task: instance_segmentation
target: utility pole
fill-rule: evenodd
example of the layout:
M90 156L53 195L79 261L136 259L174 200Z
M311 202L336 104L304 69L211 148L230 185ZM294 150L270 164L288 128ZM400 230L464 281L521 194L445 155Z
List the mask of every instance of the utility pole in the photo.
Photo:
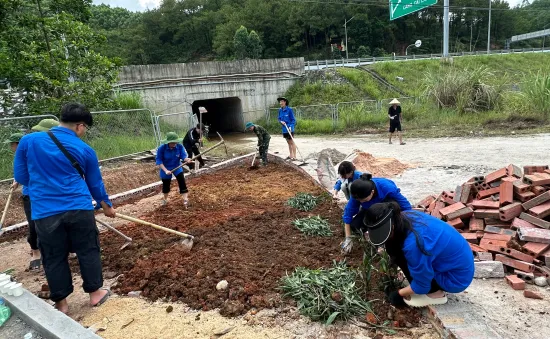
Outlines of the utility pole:
M493 1L489 0L489 11L488 26L488 30L487 47L487 54L490 54L490 47L491 23L491 8L492 2Z
M448 58L449 54L449 0L444 0L444 12L443 25L444 23L443 32L443 58Z
M353 17L346 21L346 18L345 21L345 25L344 23L345 31L345 43L346 55L346 59L349 59L348 50L348 45L347 28L347 23L354 19L354 15Z

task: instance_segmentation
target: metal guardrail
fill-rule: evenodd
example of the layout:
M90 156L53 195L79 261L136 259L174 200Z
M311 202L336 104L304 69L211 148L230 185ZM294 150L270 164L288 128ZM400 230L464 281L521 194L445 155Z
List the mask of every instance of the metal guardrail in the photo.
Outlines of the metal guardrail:
M305 70L307 71L318 70L326 68L343 67L357 67L357 66L373 64L377 62L383 62L421 60L439 59L443 57L441 53L436 53L434 54L424 54L418 55L414 54L402 56L393 55L395 56L376 57L360 58L340 59L305 61ZM450 57L472 56L491 55L499 55L521 53L533 53L550 52L550 47L543 48L529 48L516 49L492 50L489 54L485 51L463 52L449 53Z

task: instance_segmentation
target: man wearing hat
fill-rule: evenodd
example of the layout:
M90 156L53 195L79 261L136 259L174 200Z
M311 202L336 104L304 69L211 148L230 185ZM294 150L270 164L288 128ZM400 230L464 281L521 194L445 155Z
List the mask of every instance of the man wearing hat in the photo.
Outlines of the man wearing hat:
M277 100L279 101L280 105L278 116L278 121L281 123L283 136L286 140L288 144L290 156L286 159L296 160L296 146L293 140L294 133L295 129L296 121L293 110L288 106L289 102L287 98L283 97L279 97Z
M162 205L166 205L173 175L176 177L179 188L179 192L183 198L184 205L187 209L188 201L188 190L186 186L183 170L182 167L173 172L171 171L179 166L180 166L182 161L187 162L191 161L185 149L181 144L183 139L178 137L178 135L174 132L168 132L165 140L161 140L162 144L157 150L156 163L160 170L160 177L163 184L162 191L164 197L162 201Z
M49 131L51 128L56 127L60 124L59 123L58 121L54 119L43 119L37 125L33 126L31 130L34 132L42 132Z
M183 145L189 157L196 155L200 155L199 146L202 141L201 131L204 131L204 124L200 123L195 127L190 129L185 136L183 140ZM205 163L201 156L196 159L199 161L199 168L205 167Z
M257 149L260 155L262 161L262 165L266 166L268 162L267 157L267 153L269 146L270 138L271 138L269 134L266 129L261 126L253 124L252 122L247 122L245 126L246 130L253 131L257 135L258 139Z
M406 145L402 140L402 132L401 134L402 129L401 125L402 119L400 102L395 98L389 103L390 105L388 112L388 115L390 120L389 135L389 144L392 144L392 137L393 133L397 130L398 136L400 141L400 145Z

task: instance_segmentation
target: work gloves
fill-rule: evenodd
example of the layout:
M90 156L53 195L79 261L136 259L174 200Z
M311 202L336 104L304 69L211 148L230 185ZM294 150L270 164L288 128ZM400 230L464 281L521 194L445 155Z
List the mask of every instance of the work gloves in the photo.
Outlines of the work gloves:
M391 305L395 306L396 307L401 307L406 305L402 296L400 295L399 294L398 290L395 290L388 293L387 291L386 294L387 298Z
M344 241L340 244L342 253L345 255L349 254L352 250L353 246L353 242L352 237L346 237Z

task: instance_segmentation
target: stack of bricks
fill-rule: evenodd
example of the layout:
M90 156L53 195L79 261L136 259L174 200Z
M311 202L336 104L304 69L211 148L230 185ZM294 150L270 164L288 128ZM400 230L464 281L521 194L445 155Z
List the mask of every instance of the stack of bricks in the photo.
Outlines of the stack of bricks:
M469 243L476 259L482 261L500 261L512 276L506 279L516 289L524 285L518 283L517 278L529 283L538 276L550 277L550 170L548 166L525 166L523 170L515 165L509 166L483 176L474 177L461 185L457 186L455 190L442 192L439 196L428 196L419 203L415 209L427 213L444 221L459 231Z

